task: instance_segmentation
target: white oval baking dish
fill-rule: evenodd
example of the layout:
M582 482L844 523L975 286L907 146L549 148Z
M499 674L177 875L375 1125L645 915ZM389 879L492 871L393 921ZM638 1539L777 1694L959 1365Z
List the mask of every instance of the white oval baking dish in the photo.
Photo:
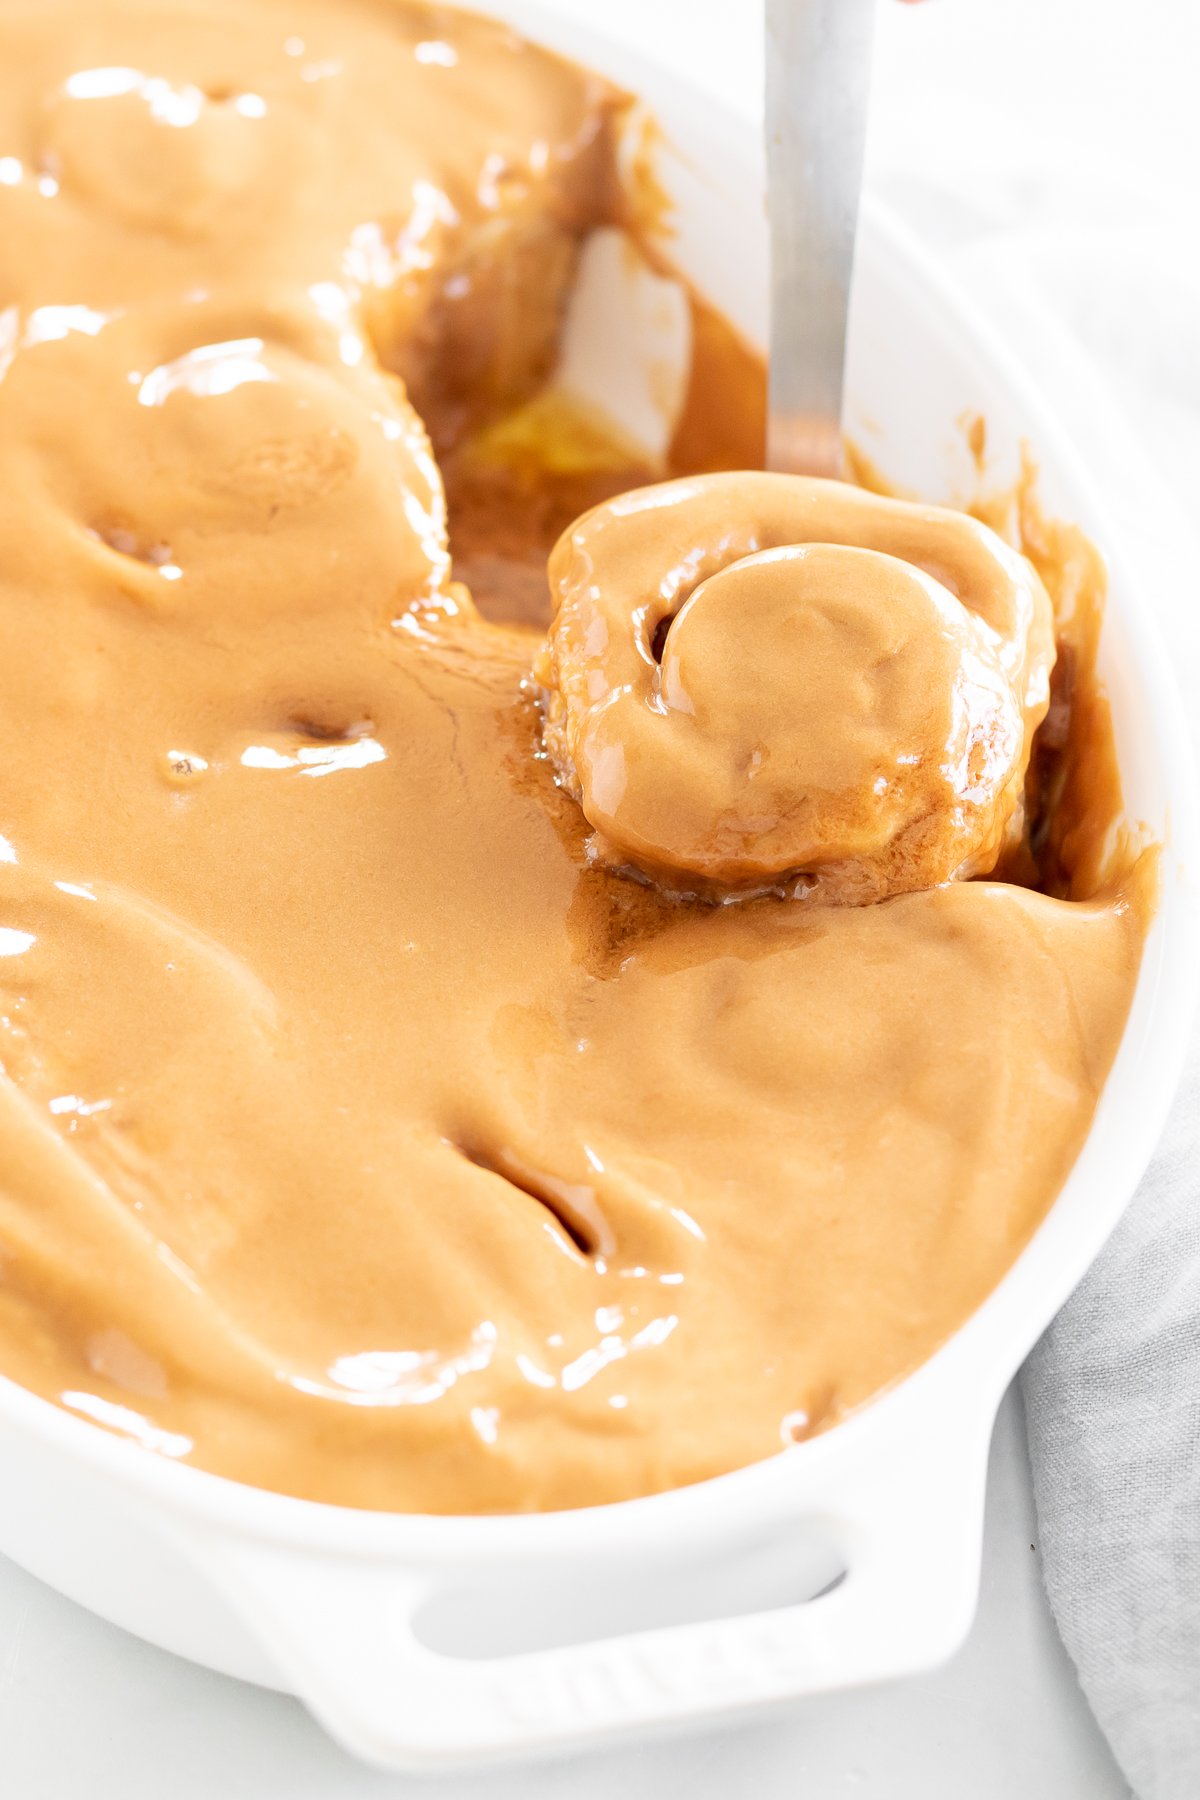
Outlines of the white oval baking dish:
M957 423L968 410L984 413L999 467L1013 466L1021 439L1036 447L1048 506L1084 525L1109 555L1113 589L1102 649L1130 811L1164 842L1163 892L1125 1037L1088 1141L1064 1190L1025 1254L979 1312L917 1373L838 1429L748 1469L672 1494L571 1513L496 1519L368 1515L269 1495L156 1458L0 1380L0 1548L56 1587L138 1635L220 1670L295 1692L352 1752L392 1768L435 1768L550 1752L588 1740L731 1718L804 1694L916 1672L950 1655L967 1631L976 1597L987 1447L997 1402L1012 1373L1114 1226L1152 1150L1177 1079L1197 992L1197 834L1193 771L1182 709L1135 578L1112 540L1079 460L1023 376L895 225L873 207L864 218L852 336L850 424L892 478L930 498L956 498L969 488L969 462ZM494 10L643 93L668 131L667 184L679 202L678 262L744 329L761 338L766 286L760 157L751 129L620 47L517 0ZM841 1583L810 1599L841 1568Z

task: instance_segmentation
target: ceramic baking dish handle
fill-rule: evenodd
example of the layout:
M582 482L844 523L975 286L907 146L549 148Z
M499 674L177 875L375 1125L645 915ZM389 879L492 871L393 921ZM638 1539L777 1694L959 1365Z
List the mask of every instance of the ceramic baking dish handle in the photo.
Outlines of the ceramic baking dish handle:
M971 1446L957 1445L952 1463L913 1452L840 1501L797 1511L796 1527L831 1535L845 1560L846 1575L833 1590L803 1604L484 1660L449 1657L425 1647L414 1631L415 1616L437 1594L470 1582L461 1565L418 1574L368 1560L333 1559L227 1538L211 1543L203 1561L310 1710L352 1753L391 1769L432 1769L551 1754L594 1740L692 1723L793 1698L921 1671L948 1657L967 1633L977 1591L987 1444L973 1428ZM557 1564L538 1560L530 1579L552 1583Z

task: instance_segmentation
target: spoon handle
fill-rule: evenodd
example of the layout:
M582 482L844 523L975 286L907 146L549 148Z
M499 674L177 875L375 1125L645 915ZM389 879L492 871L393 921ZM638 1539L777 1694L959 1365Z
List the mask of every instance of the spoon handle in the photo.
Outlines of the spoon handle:
M848 310L866 131L875 0L766 0L766 75L765 106L771 265L771 292L767 466L779 471L836 476L842 474L842 402Z

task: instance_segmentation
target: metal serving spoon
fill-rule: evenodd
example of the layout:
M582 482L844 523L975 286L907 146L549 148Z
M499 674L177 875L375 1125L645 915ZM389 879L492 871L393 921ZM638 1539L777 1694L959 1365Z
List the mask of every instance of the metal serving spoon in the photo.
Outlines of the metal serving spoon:
M765 106L771 263L767 460L769 469L813 475L842 475L842 404L848 310L865 141L875 0L765 0L766 26Z

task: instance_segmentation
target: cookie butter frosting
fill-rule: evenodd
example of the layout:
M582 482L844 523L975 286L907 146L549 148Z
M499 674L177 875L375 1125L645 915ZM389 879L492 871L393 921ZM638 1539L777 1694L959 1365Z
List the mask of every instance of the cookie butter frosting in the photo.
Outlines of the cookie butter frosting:
M943 514L749 474L686 482L588 512L555 552L539 625L497 626L479 613L450 556L460 531L476 568L517 566L526 610L537 504L518 514L477 470L448 509L439 466L545 377L581 238L624 217L615 136L622 96L493 23L409 0L3 0L0 43L0 1373L151 1451L263 1486L358 1506L462 1512L577 1505L649 1492L733 1468L834 1423L923 1360L987 1294L1046 1211L1081 1144L1122 1029L1141 949L1137 890L1099 854L1115 815L1079 771L1108 764L1103 718L1080 629L1097 571L1038 544L1039 577L986 531ZM720 468L722 436L692 391L672 464ZM717 415L746 391L748 359L730 348L727 387L707 364Z
M1050 600L1032 565L972 517L864 493L841 483L749 472L697 478L631 492L584 515L559 541L549 567L559 609L538 672L547 692L547 743L563 776L607 849L666 882L711 890L774 883L794 872L826 898L866 901L993 869L1005 845L1021 839L1025 777L1034 733L1048 709L1054 648Z

